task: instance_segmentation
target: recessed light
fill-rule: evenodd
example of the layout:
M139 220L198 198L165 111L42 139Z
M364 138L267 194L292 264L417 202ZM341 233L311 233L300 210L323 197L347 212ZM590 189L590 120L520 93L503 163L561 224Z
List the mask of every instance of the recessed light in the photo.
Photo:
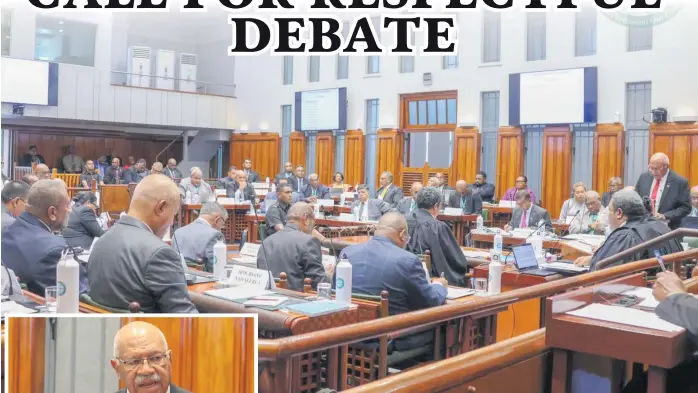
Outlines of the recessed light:
M61 19L58 23L62 25L63 23L64 25L64 21L62 20Z
M59 33L63 33L63 29L61 29L60 28Z

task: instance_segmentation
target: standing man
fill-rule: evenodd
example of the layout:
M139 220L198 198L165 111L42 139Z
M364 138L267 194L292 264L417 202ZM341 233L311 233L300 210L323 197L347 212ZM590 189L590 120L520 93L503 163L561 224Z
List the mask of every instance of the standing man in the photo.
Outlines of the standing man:
M164 171L164 175L165 175L171 179L182 179L183 175L181 171L177 168L177 163L176 159L172 158L171 157L168 161L166 169Z
M398 187L393 184L393 173L385 171L381 174L380 179L381 188L376 191L376 198L383 201L387 203L392 207L396 207L397 205L403 197L403 193L402 189Z
M470 186L473 192L479 194L481 198L484 203L493 203L495 194L495 187L493 184L487 183L487 174L483 171L479 171L476 175L474 184Z
M648 172L643 173L638 180L634 190L643 198L649 198L652 210L651 213L655 218L667 222L671 229L675 229L679 227L682 219L691 212L691 204L688 184L687 180L670 170L669 158L666 154L659 152L651 156L648 168Z
M247 182L251 183L260 182L258 173L253 170L252 169L252 163L250 159L249 158L244 160L243 164L243 168L246 178Z
M619 177L612 177L609 182L609 191L603 193L602 202L603 206L607 207L610 202L612 195L617 191L623 189L623 180Z
M83 160L80 156L76 155L76 150L74 145L70 145L68 148L68 154L62 158L62 163L66 174L67 173L71 173L73 174L82 173L85 165Z

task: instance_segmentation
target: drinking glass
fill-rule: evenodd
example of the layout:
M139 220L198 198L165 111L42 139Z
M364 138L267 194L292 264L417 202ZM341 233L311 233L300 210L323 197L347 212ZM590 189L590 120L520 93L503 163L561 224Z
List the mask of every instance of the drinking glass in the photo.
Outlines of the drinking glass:
M332 294L331 289L331 285L328 283L319 283L317 287L317 299L320 300L331 300Z
M488 283L486 278L476 278L475 281L474 289L479 292L487 292L487 285Z
M45 288L45 300L46 312L51 313L55 313L57 308L57 286L50 286Z

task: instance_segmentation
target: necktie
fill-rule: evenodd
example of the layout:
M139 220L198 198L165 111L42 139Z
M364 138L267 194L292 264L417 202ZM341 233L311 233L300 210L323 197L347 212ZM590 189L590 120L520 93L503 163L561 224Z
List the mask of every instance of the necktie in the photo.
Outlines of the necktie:
M388 189L387 187L385 188L384 188L381 194L380 198L383 199L384 199L387 193Z
M318 195L316 193L316 189L313 188L312 191L312 196L316 197L314 196Z
M411 203L410 212L412 212L416 207L416 201L414 200L413 199Z
M363 216L364 206L364 204L362 201L359 206L358 217L358 218L360 221Z
M300 178L298 180L298 192L301 192L303 187L303 180L304 179Z
M71 164L71 170L72 172L76 172L75 165L75 156L73 155L70 156Z
M655 185L651 193L650 199L652 202L653 209L653 213L656 213L657 209L657 200L656 202L657 195L661 181L661 179L657 180L655 180Z
M461 199L461 209L465 209L466 204L467 200L465 196L464 195Z
M692 215L694 217L698 217L698 208L693 208L691 216Z
M524 210L523 212L520 228L527 228L528 226L527 210Z

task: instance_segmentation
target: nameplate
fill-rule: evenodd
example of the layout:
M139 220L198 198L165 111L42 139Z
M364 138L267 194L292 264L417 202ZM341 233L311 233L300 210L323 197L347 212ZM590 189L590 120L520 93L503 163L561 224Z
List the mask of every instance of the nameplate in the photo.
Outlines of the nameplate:
M258 189L268 189L269 186L265 183L255 182L257 183L251 183L253 188Z
M444 211L445 216L446 215L453 216L458 216L463 215L463 212L461 208L446 207Z
M345 199L353 199L355 195L353 192L345 192L341 195L343 195Z
M500 200L498 205L499 207L508 208L515 208L516 206L516 202L514 201L506 201L502 200L501 202Z
M217 201L219 204L224 205L235 205L236 203L235 199L233 198L229 198L225 197L227 198L218 198Z
M235 285L243 285L261 288L267 288L269 281L270 272L260 269L238 265L234 265L231 270L228 280L229 283Z
M330 199L318 199L316 203L320 206L327 207L333 207L334 205L334 200Z
M255 257L257 256L261 246L260 244L252 243L248 242L243 245L243 246L240 252L241 255L243 255Z
M228 192L224 189L215 189L214 192L216 197L223 196L223 198L226 194Z
M352 221L352 222L356 220L354 214L348 213L340 213L339 220L344 221Z

